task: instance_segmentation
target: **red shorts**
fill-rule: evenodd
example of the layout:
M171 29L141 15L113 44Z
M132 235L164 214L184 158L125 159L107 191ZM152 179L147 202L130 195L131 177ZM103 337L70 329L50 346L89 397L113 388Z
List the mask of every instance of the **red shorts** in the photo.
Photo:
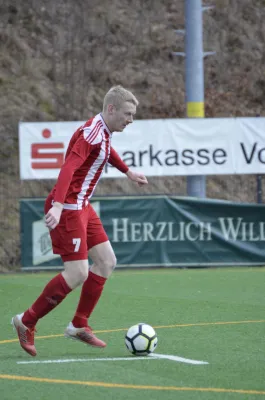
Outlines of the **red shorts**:
M50 231L50 235L54 254L60 254L63 261L83 260L88 258L88 251L93 247L98 244L108 241L108 237L98 216L91 205L89 204L81 210L73 210L63 209L61 216L60 221L56 228ZM45 215L52 206L52 197L48 196L45 203Z

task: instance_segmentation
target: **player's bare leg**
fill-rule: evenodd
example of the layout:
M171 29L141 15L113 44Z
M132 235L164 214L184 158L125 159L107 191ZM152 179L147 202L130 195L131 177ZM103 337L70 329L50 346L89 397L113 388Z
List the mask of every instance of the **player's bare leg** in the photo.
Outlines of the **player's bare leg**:
M62 275L68 285L72 290L84 283L87 280L89 268L88 260L86 259L84 260L70 261L64 262L64 270L62 273Z
M106 241L97 245L90 249L89 253L89 257L92 259L93 263L90 269L93 273L103 277L107 279L112 273L115 267L117 262L116 257L110 242Z
M78 306L74 317L72 321L66 329L64 336L79 340L96 347L104 347L107 345L94 335L91 328L88 324L88 319L92 313L100 297L107 279L111 274L116 264L116 258L109 240L93 247L89 252L89 255L93 262L89 273L89 277L83 285Z

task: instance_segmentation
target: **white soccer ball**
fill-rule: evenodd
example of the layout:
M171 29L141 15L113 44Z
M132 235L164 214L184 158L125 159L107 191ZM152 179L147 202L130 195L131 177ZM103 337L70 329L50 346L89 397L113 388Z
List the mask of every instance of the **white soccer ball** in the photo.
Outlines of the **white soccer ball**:
M157 346L158 339L155 330L150 325L143 323L139 323L129 328L125 336L125 343L128 350L133 354L139 356L147 355L154 352Z

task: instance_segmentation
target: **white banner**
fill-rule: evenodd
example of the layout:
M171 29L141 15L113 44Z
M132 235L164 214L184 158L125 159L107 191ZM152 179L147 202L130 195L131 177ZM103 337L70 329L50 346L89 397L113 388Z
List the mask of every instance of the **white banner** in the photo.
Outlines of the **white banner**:
M136 120L121 133L114 133L112 137L112 145L129 167L136 171L141 171L147 176L200 175L245 174L265 174L265 118L220 118ZM76 122L61 122L19 123L20 174L21 179L56 179L63 162L68 143L73 133L84 121ZM105 169L103 177L120 177L124 175L108 164Z

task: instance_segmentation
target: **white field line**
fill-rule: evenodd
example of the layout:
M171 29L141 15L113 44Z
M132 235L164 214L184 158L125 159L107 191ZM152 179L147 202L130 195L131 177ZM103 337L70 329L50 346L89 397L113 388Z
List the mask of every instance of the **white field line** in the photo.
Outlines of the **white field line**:
M138 357L140 356L133 357L101 358L89 358L83 359L85 358L75 359L68 359L46 360L23 361L17 361L17 364L50 364L78 362L86 362L107 361L129 361L144 360L148 360L153 359L151 360L160 359L167 359L173 361L191 364L198 365L204 364L208 364L208 362L194 360L186 359L181 357L169 355L157 354L151 354L148 356Z
M185 363L196 365L204 365L209 364L208 362L195 360L183 358L178 356L169 355L161 354L150 354L149 357L151 356L152 358L167 359L173 361Z
M40 361L42 360L36 361L38 360L30 361L18 361L17 364L42 364L61 363L81 362L100 361L128 361L141 360L145 360L149 358L145 356L146 357L130 357L110 358L101 358L73 359L64 359L50 360L46 360Z

